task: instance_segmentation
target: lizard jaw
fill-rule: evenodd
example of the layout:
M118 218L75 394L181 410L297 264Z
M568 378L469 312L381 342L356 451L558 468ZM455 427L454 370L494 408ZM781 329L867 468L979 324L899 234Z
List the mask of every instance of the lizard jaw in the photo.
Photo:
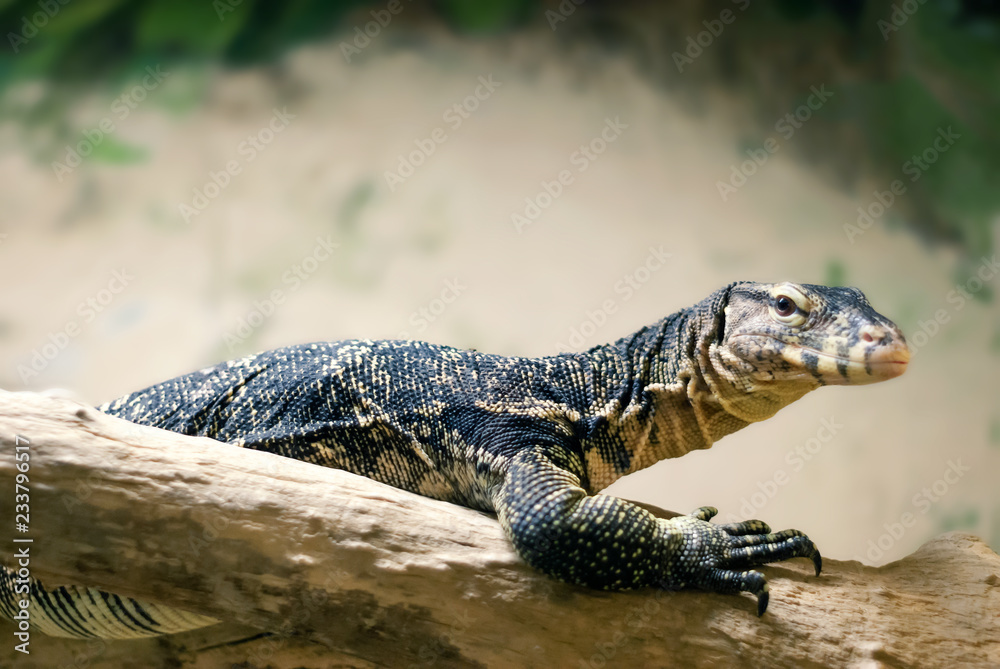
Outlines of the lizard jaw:
M786 342L786 346L791 346L813 355L821 360L816 366L823 372L830 371L843 379L840 383L856 385L884 381L900 376L906 371L910 358L910 353L906 344L869 349L863 357L846 357L822 351L809 347L792 344ZM823 368L832 366L832 370ZM837 371L844 368L844 372Z
M733 338L756 341L754 345L744 348L740 357L757 361L756 365L761 366L760 353L772 356L775 361L764 373L770 378L805 378L818 379L822 385L862 385L884 381L900 376L905 372L911 355L904 339L900 336L887 345L862 343L855 346L850 352L854 354L846 356L812 347L767 333L740 333Z

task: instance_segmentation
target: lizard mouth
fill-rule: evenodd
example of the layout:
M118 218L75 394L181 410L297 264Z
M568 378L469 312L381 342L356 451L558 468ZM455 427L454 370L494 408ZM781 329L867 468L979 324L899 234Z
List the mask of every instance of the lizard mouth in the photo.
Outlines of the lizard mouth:
M858 357L846 357L818 350L811 347L785 343L789 345L834 363L841 367L860 369L875 380L886 380L900 376L906 371L910 358L910 353L906 344L885 346L866 349L865 355Z
M842 356L768 334L757 334L745 333L736 336L763 339L779 343L787 352L784 357L797 366L807 368L814 374L820 374L827 383L852 384L871 383L896 378L904 373L910 359L910 350L901 338L888 345L870 344L862 344L854 347L858 355L850 356Z

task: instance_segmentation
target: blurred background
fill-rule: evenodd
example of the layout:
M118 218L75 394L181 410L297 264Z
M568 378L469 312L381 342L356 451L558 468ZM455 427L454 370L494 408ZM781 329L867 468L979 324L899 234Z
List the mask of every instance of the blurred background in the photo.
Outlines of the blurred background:
M1000 549L1000 404L997 399L1000 341L996 248L1000 238L1000 3L990 0L637 2L486 0L267 3L251 0L0 0L0 277L0 386L8 390L66 388L93 405L183 373L259 350L317 340L408 337L503 354L537 356L608 342L695 302L732 280L790 281L859 286L879 311L900 324L916 351L907 375L882 385L821 389L766 421L679 460L664 462L615 484L608 492L684 512L706 503L720 507L722 519L754 517L807 531L828 557L880 564L903 557L944 530L968 529Z

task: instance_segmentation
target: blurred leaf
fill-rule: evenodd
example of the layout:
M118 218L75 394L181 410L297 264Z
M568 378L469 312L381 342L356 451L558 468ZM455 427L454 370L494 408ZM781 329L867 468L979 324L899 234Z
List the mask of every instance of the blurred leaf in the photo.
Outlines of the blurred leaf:
M450 23L460 30L470 32L490 32L510 27L526 15L526 11L533 3L529 0L480 0L473 2L466 0L437 0L437 5Z
M997 111L1000 104L1000 70L995 66L999 48L995 36L988 34L981 35L949 19L943 6L928 2L915 16L917 30L905 32L900 36L908 56L907 69L921 77L929 88L940 94L939 98L945 105L953 105L962 113L983 112L983 121L995 123L996 118L988 113ZM977 109L978 104L986 107ZM993 131L998 131L994 124Z
M979 510L973 507L969 507L961 511L958 511L942 515L938 522L939 528L939 533L949 532L956 530L970 530L974 529L978 526L979 518Z
M170 78L157 91L155 98L155 104L170 113L177 115L185 114L197 108L203 101L210 84L209 77L203 68L184 67L172 69Z
M855 115L860 117L874 164L880 165L887 187L893 178L901 180L907 189L901 199L914 215L909 220L923 233L935 238L958 240L972 254L985 253L989 248L989 222L1000 209L1000 190L996 186L1000 177L1000 158L987 140L946 107L914 76L904 76L896 80L880 84L874 82L845 86L847 105L857 105Z
M345 13L361 5L370 4L362 0L292 0L281 4L267 3L258 4L243 30L231 44L226 56L237 62L248 62L273 57L305 40L328 35Z
M954 277L957 284L970 296L975 300L982 302L991 302L993 295L993 291L992 287L988 282L984 282L977 274L982 265L982 261L978 258L967 258L961 262L955 271Z
M106 136L101 142L95 145L88 159L97 162L102 162L119 165L139 163L147 160L149 153L146 148L121 142L112 136Z
M825 283L829 286L842 286L846 285L846 271L842 262L836 259L832 259L827 262L826 269Z
M87 0L83 2L75 1L65 5L60 5L61 9L51 19L45 27L40 30L49 37L68 37L78 34L106 17L114 10L123 4L125 0Z
M12 59L3 58L4 86L20 79L47 76L55 78L70 72L85 72L91 80L96 70L100 73L110 63L120 58L122 43L118 37L115 24L128 12L129 4L121 0L95 0L91 2L75 2L64 6L24 44L19 44ZM36 8L36 3L22 3L20 10L27 16ZM102 30L101 38L94 38L94 30ZM23 32L23 22L16 29L19 35Z
M33 41L30 46L17 54L16 58L10 59L4 59L4 84L9 85L20 77L34 76L39 77L51 73L56 67L67 47L66 40L50 40Z
M170 2L166 0L148 0L139 16L136 31L137 41L140 47L150 49L174 49L189 50L197 54L209 54L222 52L235 37L246 22L254 5L253 0L243 0L236 4L234 0L227 0Z
M356 237L359 230L359 219L362 211L374 198L376 191L373 180L369 179L358 183L345 198L340 207L337 216L338 234L347 237Z

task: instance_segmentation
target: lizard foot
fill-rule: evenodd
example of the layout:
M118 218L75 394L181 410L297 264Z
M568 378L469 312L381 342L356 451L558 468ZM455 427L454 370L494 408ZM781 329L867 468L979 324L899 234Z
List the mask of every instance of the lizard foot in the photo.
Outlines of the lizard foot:
M766 611L769 599L767 582L763 574L749 568L796 557L809 557L813 562L817 576L822 569L822 558L814 543L799 530L786 530L772 533L768 524L758 520L716 525L709 522L718 512L714 507L701 507L690 514L665 521L671 533L680 533L678 555L666 574L665 587L677 588L692 587L722 593L750 592L758 598L758 616Z

